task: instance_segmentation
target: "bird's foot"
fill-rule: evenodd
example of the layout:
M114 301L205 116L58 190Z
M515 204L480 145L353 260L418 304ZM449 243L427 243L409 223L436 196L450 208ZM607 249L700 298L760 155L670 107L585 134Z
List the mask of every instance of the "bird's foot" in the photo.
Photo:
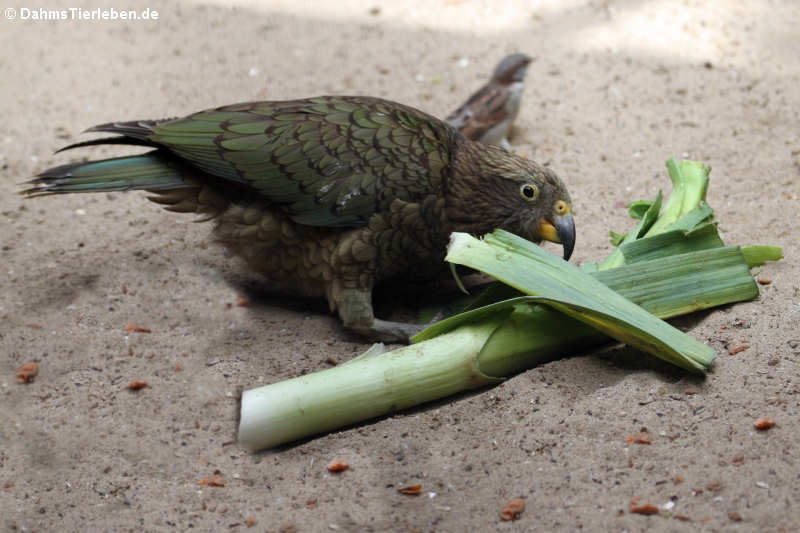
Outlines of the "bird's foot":
M401 343L409 344L412 337L443 317L440 311L428 324L415 324L384 320L376 318L374 316L371 300L371 291L351 289L340 292L341 297L337 303L339 314L344 326L353 331L371 340L386 342Z

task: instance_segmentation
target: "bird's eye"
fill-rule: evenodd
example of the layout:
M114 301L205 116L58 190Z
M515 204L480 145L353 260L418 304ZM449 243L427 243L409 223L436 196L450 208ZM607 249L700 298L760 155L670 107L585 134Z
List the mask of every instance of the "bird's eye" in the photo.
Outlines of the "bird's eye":
M529 183L525 183L520 186L520 195L525 199L530 201L535 200L538 196L539 191L535 186Z

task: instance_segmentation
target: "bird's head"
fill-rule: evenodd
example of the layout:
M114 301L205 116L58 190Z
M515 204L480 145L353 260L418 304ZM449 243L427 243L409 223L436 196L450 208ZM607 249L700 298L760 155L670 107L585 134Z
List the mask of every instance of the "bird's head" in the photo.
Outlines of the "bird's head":
M575 228L572 210L572 201L564 183L551 169L497 147L473 143L469 150L473 164L465 168L456 165L457 171L449 187L447 206L449 218L464 225L464 231L480 234L491 232L496 228L501 228L538 243L544 240L562 244L564 260L568 260L573 252L575 241Z
M528 65L532 62L532 58L522 53L515 53L507 56L498 63L492 76L493 80L502 84L509 84L523 81L525 76Z

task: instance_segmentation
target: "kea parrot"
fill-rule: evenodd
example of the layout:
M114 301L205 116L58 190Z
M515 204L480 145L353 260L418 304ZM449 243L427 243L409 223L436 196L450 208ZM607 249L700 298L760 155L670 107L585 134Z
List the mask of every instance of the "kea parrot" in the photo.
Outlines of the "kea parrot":
M29 197L68 193L144 190L151 194L148 198L171 211L197 214L204 220L215 220L214 237L285 292L312 297L326 297L332 311L337 311L344 326L375 340L406 342L421 326L375 318L371 298L375 284L390 280L435 278L443 271L445 251L452 231L481 235L500 227L537 242L545 240L563 244L563 258L569 259L576 239L571 200L563 181L550 169L497 147L469 140L448 123L408 106L378 98L354 96L324 96L306 99L244 103L211 109L175 119L113 122L86 130L116 135L77 143L62 149L111 144L147 147L152 150L136 155L62 165L46 170L31 180L23 194Z

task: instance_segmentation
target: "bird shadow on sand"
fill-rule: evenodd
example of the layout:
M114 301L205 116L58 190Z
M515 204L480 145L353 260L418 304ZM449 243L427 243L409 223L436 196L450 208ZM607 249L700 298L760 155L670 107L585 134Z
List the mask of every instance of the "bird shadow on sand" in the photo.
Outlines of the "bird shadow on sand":
M246 299L248 308L255 310L262 310L268 307L275 307L298 313L307 313L323 315L329 315L330 313L327 303L324 298L315 298L296 296L283 292L274 284L267 279L235 275L225 279L229 285Z
M436 307L446 307L448 302L454 301L461 295L458 288L453 283L436 281L428 282L405 282L398 281L379 284L373 292L373 300L376 318L412 323L416 323L419 312L424 309ZM323 298L293 296L281 291L276 285L264 278L234 274L226 277L226 282L235 290L243 295L247 301L247 307L256 310L262 310L268 307L275 307L298 313L307 313L329 317L331 313L327 301ZM352 338L366 343L370 340L349 331L340 325L342 331Z

